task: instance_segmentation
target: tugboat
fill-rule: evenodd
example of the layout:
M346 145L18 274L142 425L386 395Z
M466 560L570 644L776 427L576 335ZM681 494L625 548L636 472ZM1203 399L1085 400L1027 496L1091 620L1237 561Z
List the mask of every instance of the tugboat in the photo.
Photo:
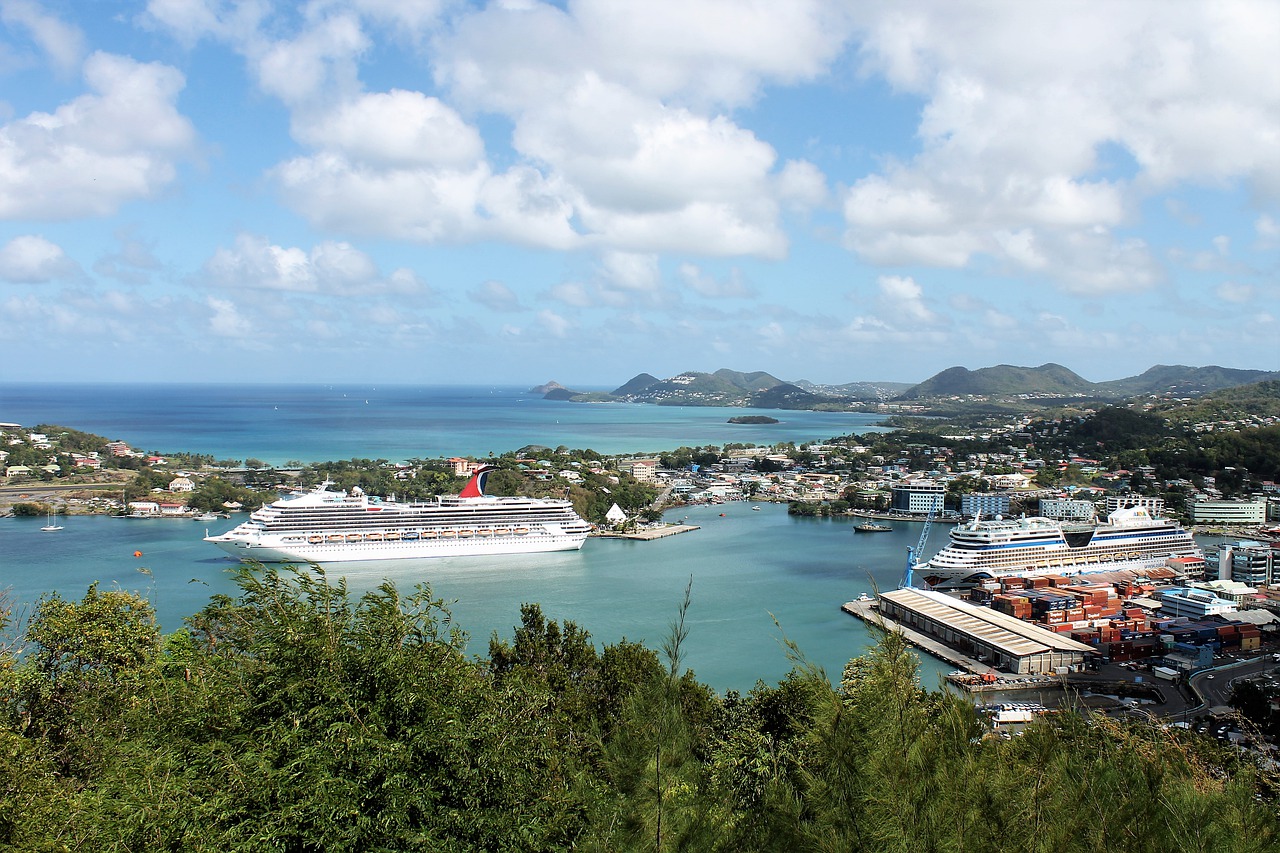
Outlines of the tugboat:
M888 524L883 524L870 521L866 521L855 526L854 531L860 533L885 532L889 532L893 530L892 526Z

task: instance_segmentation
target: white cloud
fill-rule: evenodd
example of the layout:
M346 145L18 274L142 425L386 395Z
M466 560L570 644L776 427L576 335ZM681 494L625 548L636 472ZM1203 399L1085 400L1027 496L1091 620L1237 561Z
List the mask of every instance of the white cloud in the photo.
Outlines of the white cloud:
M36 112L0 128L0 218L62 219L110 214L126 201L154 196L175 179L175 159L189 155L195 136L191 123L174 107L185 78L173 68L156 63L146 64L104 53L95 53L85 62L84 77L93 94L82 95L51 113Z
M1261 249L1272 249L1280 247L1280 222L1269 215L1263 214L1257 218L1254 225L1257 236L1257 247Z
M937 322L937 316L925 306L923 288L910 277L898 276L881 276L877 281L880 294L879 300L887 315L907 321L907 326L916 323L931 324Z
M67 24L47 13L37 4L28 0L3 0L0 4L0 20L12 28L20 27L28 31L34 41L46 55L53 66L59 73L68 74L76 70L85 52L84 35L78 28Z
M825 177L815 165L807 161L799 160L788 160L775 180L779 199L791 207L802 210L816 208L826 203L829 195Z
M485 282L474 288L468 293L468 297L473 301L492 311L499 312L517 312L525 310L516 293L504 283L492 280Z
M455 111L438 100L417 92L393 90L386 93L366 94L295 122L295 135L300 141L321 149L339 153L353 162L372 167L400 168L429 167L472 169L483 160L484 144L477 131L465 123Z
M0 279L15 283L44 283L77 276L80 272L79 265L67 256L60 246L38 235L22 235L12 239L0 249Z
M345 297L392 293L403 294L429 290L412 271L400 268L384 279L371 258L364 252L345 242L326 241L317 244L308 251L297 247L283 247L271 244L263 237L241 233L232 248L220 247L204 265L204 276L211 284L230 289L248 289Z
M572 327L571 322L563 316L549 310L544 309L538 313L538 321L546 331L554 337L561 338L566 337Z
M211 313L208 320L208 328L215 335L222 338L241 339L252 339L255 333L253 325L247 318L240 314L235 304L227 300L209 297L206 303Z
M680 265L679 273L682 280L695 292L704 297L716 299L729 298L748 298L755 295L755 290L744 282L739 271L735 269L726 277L719 279L707 274L696 265L689 263Z
M1175 15L1159 4L1090 2L988 5L978 9L911 1L890 6L859 7L862 69L926 100L919 127L922 148L916 156L855 182L845 196L846 245L874 263L964 266L983 253L1021 272L1042 269L1071 291L1092 293L1147 286L1157 277L1145 247L1116 235L1135 217L1143 198L1186 182L1211 183L1243 179L1264 196L1280 196L1280 146L1255 144L1259 139L1280 139L1280 90L1255 83L1274 75L1273 47L1280 39L1280 7L1261 3L1181 4Z
M661 276L658 266L658 258L654 255L611 251L603 254L601 261L601 273L610 285L624 290L649 292L661 287Z
M1222 282L1215 290L1217 297L1224 301L1237 304L1246 304L1252 302L1255 297L1255 289L1250 285L1233 282Z

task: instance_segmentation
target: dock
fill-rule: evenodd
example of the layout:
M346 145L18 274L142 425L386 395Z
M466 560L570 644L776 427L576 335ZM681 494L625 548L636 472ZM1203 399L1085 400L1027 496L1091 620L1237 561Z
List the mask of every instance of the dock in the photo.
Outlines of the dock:
M700 529L698 525L669 525L644 529L629 533L597 532L591 535L600 538L612 538L648 541L667 537Z
M930 655L953 665L970 673L978 674L990 672L992 667L964 655L936 640L884 616L878 611L875 600L846 602L840 609L872 625L882 625L886 631L900 633L909 644L924 651Z

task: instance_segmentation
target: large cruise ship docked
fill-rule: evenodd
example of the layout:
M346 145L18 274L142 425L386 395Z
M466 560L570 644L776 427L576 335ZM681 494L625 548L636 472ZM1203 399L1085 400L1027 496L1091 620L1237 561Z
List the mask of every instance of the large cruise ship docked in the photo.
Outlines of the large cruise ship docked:
M949 545L915 570L935 589L970 587L987 579L1018 575L1069 575L1091 572L1163 567L1170 557L1204 557L1190 533L1172 519L1152 517L1146 509L1134 507L1111 512L1104 524L1070 525L1042 517L1001 520L975 520L951 529Z
M253 512L249 519L224 534L204 538L236 557L264 562L340 562L457 556L516 554L580 549L591 528L565 500L485 496L483 485L489 468L476 472L458 497L439 497L429 502L403 503L370 497L357 488L350 493L328 490L328 482L300 496L278 500Z

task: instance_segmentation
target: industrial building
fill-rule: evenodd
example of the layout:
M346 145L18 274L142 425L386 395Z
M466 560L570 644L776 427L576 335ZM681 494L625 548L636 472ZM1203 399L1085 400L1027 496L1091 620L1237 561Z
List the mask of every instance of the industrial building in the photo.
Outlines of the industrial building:
M1054 674L1079 669L1096 650L1063 634L1042 628L989 608L977 606L942 593L912 588L904 588L879 594L879 609L883 616L911 629L935 638L971 657L988 662L997 669L1016 674Z

